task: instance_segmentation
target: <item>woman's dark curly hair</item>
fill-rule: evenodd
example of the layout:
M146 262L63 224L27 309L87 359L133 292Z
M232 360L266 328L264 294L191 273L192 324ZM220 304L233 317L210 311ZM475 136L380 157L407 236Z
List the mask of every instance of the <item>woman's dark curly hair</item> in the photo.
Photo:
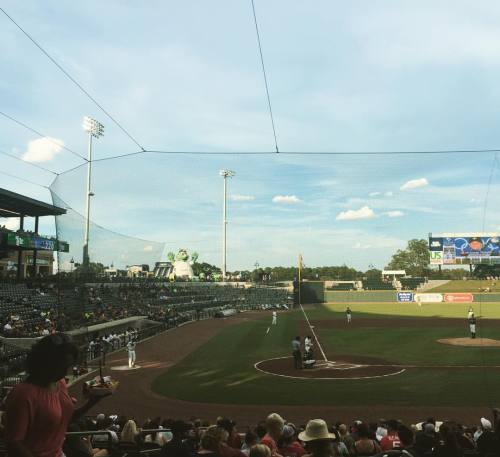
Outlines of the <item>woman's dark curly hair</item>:
M43 338L33 345L27 356L26 363L26 370L29 374L29 378L48 382L55 381L53 378L54 374L58 374L61 370L68 362L68 356L75 363L77 362L79 353L78 347L74 344L69 336L63 333L56 333Z

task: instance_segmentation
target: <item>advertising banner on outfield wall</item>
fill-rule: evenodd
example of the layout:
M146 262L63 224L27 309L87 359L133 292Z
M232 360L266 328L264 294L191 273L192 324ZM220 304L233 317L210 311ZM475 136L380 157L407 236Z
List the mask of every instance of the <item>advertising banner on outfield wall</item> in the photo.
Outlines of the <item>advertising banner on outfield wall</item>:
M444 300L445 302L454 303L472 303L473 301L473 294L469 293L447 293L445 294L444 295Z
M413 300L413 293L411 292L398 292L397 295L397 301L400 302L412 302Z
M414 301L418 303L438 303L443 302L443 295L438 293L418 293L414 295Z

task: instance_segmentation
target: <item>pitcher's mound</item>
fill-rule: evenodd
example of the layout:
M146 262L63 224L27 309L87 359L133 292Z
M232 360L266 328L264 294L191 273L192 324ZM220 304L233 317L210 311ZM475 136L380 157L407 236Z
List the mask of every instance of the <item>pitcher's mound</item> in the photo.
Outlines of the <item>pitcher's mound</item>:
M444 339L439 339L438 342L444 344L459 346L474 347L500 347L500 340L496 340L488 338L474 338L476 339L468 338L446 338Z

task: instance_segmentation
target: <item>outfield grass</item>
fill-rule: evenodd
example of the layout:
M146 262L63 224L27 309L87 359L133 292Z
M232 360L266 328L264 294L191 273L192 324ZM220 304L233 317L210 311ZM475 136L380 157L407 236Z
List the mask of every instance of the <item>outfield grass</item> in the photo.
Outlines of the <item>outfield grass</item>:
M428 290L425 292L462 292L477 293L487 287L491 288L491 292L500 292L500 284L498 281L482 280L452 280L447 283L441 286L436 287ZM497 283L494 285L492 284Z
M400 303L396 302L388 303L344 303L340 304L330 303L326 304L326 308L336 314L344 314L347 305L350 307L354 314L359 314L372 317L387 318L387 316L416 317L434 317L463 318L465 323L468 312L470 306L472 306L477 317L481 317L485 319L500 319L500 303L492 302L481 302L479 301L471 304L465 303L424 303L420 306L416 303ZM319 318L326 318L323 308L318 308L312 313Z
M466 336L468 330L464 327L400 327L390 324L391 317L399 315L410 316L410 308L403 308L409 314L402 314L388 304L380 305L378 317L388 319L387 327L362 327L328 328L330 319L344 319L344 305L328 304L309 311L310 318L329 357L334 358L336 354L368 355L382 358L393 363L431 366L442 365L479 365L485 368L448 370L435 368L410 369L398 376L368 380L301 380L281 378L256 372L254 362L270 358L290 355L290 342L303 326L304 319L300 311L279 314L278 324L266 335L271 318L266 314L261 320L244 322L226 328L205 345L157 378L153 384L153 390L163 395L191 401L250 404L298 404L365 405L476 406L487 406L500 403L500 370L488 369L487 365L500 365L500 348L475 348L448 346L436 342L438 338ZM355 319L365 316L371 319L375 316L375 307L370 304L353 305ZM500 339L500 330L493 321L490 326L483 324L482 335ZM457 310L443 304L438 315L456 316ZM491 317L500 317L493 310L487 310ZM412 312L428 312L432 316L431 310L423 307L427 311L417 310Z

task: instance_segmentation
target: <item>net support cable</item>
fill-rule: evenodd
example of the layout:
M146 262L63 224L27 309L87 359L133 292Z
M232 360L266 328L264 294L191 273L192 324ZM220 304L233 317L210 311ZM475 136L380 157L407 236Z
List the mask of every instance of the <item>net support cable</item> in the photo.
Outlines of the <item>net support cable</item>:
M79 88L81 92L85 94L116 126L132 141L143 151L144 148L121 124L86 90L74 77L51 56L30 34L26 31L0 6L0 11L36 46L71 82Z

